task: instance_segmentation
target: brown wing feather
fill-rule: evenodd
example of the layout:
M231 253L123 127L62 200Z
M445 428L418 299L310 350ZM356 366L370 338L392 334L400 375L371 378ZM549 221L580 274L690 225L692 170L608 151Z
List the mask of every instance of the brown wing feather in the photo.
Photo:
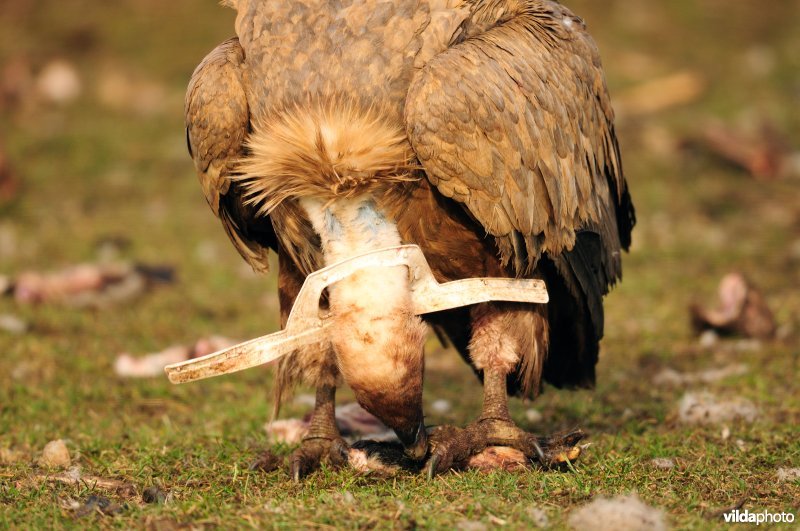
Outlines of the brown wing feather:
M604 243L603 264L610 282L619 276L619 248L628 244L633 215L613 130L613 115L596 48L580 20L558 4L536 0L474 0L472 18L464 25L465 39L429 61L413 81L406 100L406 119L408 136L432 183L445 195L463 203L470 212L497 241L504 262L513 261L518 275L531 271L542 252L555 256L575 247L577 231L584 229L599 233Z
M237 38L233 38L221 44L205 57L193 74L187 91L185 107L186 130L190 153L194 161L203 192L213 212L218 216L235 247L245 260L257 271L268 271L268 249L276 247L276 237L269 218L257 215L253 208L243 204L239 187L229 179L236 164L245 154L244 142L249 130L250 118L246 95L241 80L244 53Z

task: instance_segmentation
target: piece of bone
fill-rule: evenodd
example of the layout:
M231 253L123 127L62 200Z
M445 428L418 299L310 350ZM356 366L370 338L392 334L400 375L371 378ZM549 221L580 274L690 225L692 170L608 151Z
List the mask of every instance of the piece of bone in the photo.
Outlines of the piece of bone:
M757 180L771 180L791 175L794 155L788 142L772 123L764 121L757 127L751 127L746 130L715 122L707 125L698 138L687 142L698 145L725 162L732 164L746 171Z
M124 263L85 263L46 273L31 271L21 273L14 279L12 289L15 300L24 304L47 303L60 303L75 307L106 307L116 303L127 301L145 291L151 284L169 282L173 274L170 267L156 267Z
M139 357L135 357L127 353L120 354L115 361L114 368L115 372L118 376L130 378L139 378L156 377L162 375L166 365L179 362L206 355L210 353L236 344L238 341L221 336L200 337L194 345L173 345L159 352L152 353Z
M695 304L690 307L692 326L698 334L708 330L713 330L721 335L735 336L766 339L773 338L776 330L776 324L773 315L760 291L740 273L730 273L721 280L718 291L720 301L715 309L708 309Z

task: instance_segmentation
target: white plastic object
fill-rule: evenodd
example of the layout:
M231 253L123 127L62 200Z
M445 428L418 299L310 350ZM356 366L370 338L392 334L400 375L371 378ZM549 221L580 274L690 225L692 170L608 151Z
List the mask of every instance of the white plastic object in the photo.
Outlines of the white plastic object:
M409 280L414 313L420 315L490 301L502 301L528 303L547 303L549 299L544 282L537 279L495 278L470 278L440 284L436 280L420 248L415 245L402 245L369 252L326 267L308 275L298 294L284 329L202 357L165 366L165 371L170 381L176 384L232 373L273 361L305 345L327 341L326 329L332 322L330 315L321 316L319 302L325 288L365 268L406 266L409 270Z

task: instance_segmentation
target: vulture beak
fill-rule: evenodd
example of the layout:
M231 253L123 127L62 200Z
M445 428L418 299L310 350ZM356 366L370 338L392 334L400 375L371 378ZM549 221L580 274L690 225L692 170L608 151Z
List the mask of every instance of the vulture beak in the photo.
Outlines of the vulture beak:
M421 420L418 425L410 430L404 430L400 429L394 430L404 447L406 455L413 460L418 461L424 459L428 451L428 437L423 423Z

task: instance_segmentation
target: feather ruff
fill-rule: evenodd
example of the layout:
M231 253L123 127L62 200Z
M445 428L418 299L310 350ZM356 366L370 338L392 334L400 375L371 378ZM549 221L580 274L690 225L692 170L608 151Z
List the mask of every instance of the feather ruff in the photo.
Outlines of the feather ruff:
M295 106L271 116L257 125L247 141L249 156L240 162L233 178L244 186L246 203L257 207L260 214L267 215L278 205L287 199L314 198L326 201L363 194L382 195L393 185L418 179L413 151L407 139L403 125L374 107L363 109L354 104L334 101L326 104Z

